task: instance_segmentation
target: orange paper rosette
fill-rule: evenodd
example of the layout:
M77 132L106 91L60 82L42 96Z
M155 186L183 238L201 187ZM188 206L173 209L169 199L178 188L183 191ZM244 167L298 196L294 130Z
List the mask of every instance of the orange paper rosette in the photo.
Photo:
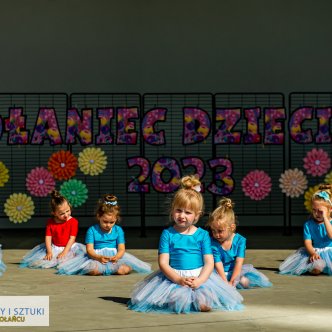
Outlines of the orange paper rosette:
M60 180L67 180L75 176L78 165L78 163L77 159L71 152L63 150L58 151L52 154L48 161L48 169L54 178Z

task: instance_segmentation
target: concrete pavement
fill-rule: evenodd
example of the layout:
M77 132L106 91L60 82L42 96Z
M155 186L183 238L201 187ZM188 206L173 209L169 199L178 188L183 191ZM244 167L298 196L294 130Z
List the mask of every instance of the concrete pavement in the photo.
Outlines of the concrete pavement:
M289 276L282 276L276 273L277 268L282 260L293 251L292 249L272 250L261 250L251 249L247 250L246 263L251 263L257 268L268 276L273 283L273 287L268 289L256 289L240 291L244 298L245 310L238 312L217 312L201 313L186 315L145 313L139 313L127 310L126 303L135 284L145 276L134 273L127 276L94 277L88 276L64 276L56 275L54 270L42 270L20 269L17 265L27 250L23 249L5 249L2 254L8 269L0 279L0 296L27 295L47 295L50 299L50 327L0 327L0 331L12 332L23 331L85 332L124 331L136 332L145 331L183 331L272 331L332 331L332 278L328 276L303 276L299 277ZM146 261L152 263L154 269L157 269L157 249L130 249L129 252Z

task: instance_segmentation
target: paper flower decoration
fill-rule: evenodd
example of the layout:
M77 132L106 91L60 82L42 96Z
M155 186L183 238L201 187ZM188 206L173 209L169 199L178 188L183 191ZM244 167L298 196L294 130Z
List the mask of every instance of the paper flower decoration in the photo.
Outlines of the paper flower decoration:
M245 195L250 197L253 200L261 200L265 198L269 193L271 190L271 179L268 174L261 170L256 170L249 172L242 180L241 185L242 183L242 189Z
M78 162L80 170L85 174L88 175L94 176L99 174L103 172L106 167L107 163L107 158L104 151L103 151L99 148L86 148L81 152L79 153Z
M43 167L35 167L37 168L31 170L31 172L27 175L26 182L26 186L28 190L31 194L32 195L39 197L46 197L55 187L55 183L54 179L49 171Z
M306 157L303 159L304 163L304 168L306 169L307 173L312 175L313 176L319 176L323 175L327 173L331 166L331 161L328 155L323 149L318 149L314 148L310 151L308 151Z
M4 205L4 211L9 218L10 222L18 223L27 222L31 217L34 213L34 207L35 209L34 203L30 197L25 194L21 193L14 193L9 196Z
M77 164L77 159L71 152L62 150L52 154L48 161L48 168L51 173L55 179L62 180L67 180L74 176L76 174Z
M285 196L292 197L290 198L298 197L303 194L307 186L308 181L303 172L296 168L294 169L290 169L281 174L281 178L280 176L279 181L280 182L279 187L283 190L281 191L287 195Z
M7 181L8 183L9 177L9 171L8 169L3 162L0 161L0 187L2 187L4 186Z
M319 190L319 185L315 185L317 186L309 187L308 190L305 192L304 197L304 205L307 211L310 213L312 212L312 198L313 194Z
M86 185L81 181L79 180L73 179L63 183L60 188L60 192L69 202L73 207L77 207L80 206L87 200L88 196L87 194L88 192Z
M329 172L325 177L324 182L327 183L332 184L332 172Z

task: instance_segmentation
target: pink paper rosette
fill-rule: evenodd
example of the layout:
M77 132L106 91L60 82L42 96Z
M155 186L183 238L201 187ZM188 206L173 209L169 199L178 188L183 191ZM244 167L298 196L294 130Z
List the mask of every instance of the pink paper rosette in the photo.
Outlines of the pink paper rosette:
M313 176L321 176L327 173L331 166L331 160L328 155L323 149L319 149L313 148L312 150L307 152L306 157L305 156L303 160L304 162L304 167L306 170L307 174L311 174Z
M255 170L251 171L243 178L241 182L242 186L242 189L245 195L249 197L253 200L261 200L265 198L270 193L272 184L271 183L271 179L269 175L265 172L261 170Z
M33 169L32 169L28 175L27 174L26 182L26 186L31 195L39 197L46 197L55 187L55 181L51 174L48 170L43 167L37 167Z

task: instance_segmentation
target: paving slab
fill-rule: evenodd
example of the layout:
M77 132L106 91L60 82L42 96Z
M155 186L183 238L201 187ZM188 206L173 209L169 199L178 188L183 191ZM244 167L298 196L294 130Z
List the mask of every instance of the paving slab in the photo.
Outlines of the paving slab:
M263 250L251 249L247 250L246 263L251 263L262 272L266 274L273 283L273 288L245 290L240 291L244 298L245 310L233 312L217 311L207 313L185 314L172 314L138 313L127 309L126 305L134 285L142 279L144 275L133 273L127 276L63 276L55 274L55 269L44 270L22 269L17 265L27 250L19 249L3 250L4 261L7 266L7 270L0 279L0 296L40 296L45 295L50 297L50 327L0 327L0 331L12 332L21 331L85 332L122 331L138 332L145 331L214 331L332 331L332 278L324 275L318 276L282 276L277 273L277 269L281 261L294 250L287 249L281 250ZM127 251L143 260L151 263L153 268L157 270L157 249L133 249Z

